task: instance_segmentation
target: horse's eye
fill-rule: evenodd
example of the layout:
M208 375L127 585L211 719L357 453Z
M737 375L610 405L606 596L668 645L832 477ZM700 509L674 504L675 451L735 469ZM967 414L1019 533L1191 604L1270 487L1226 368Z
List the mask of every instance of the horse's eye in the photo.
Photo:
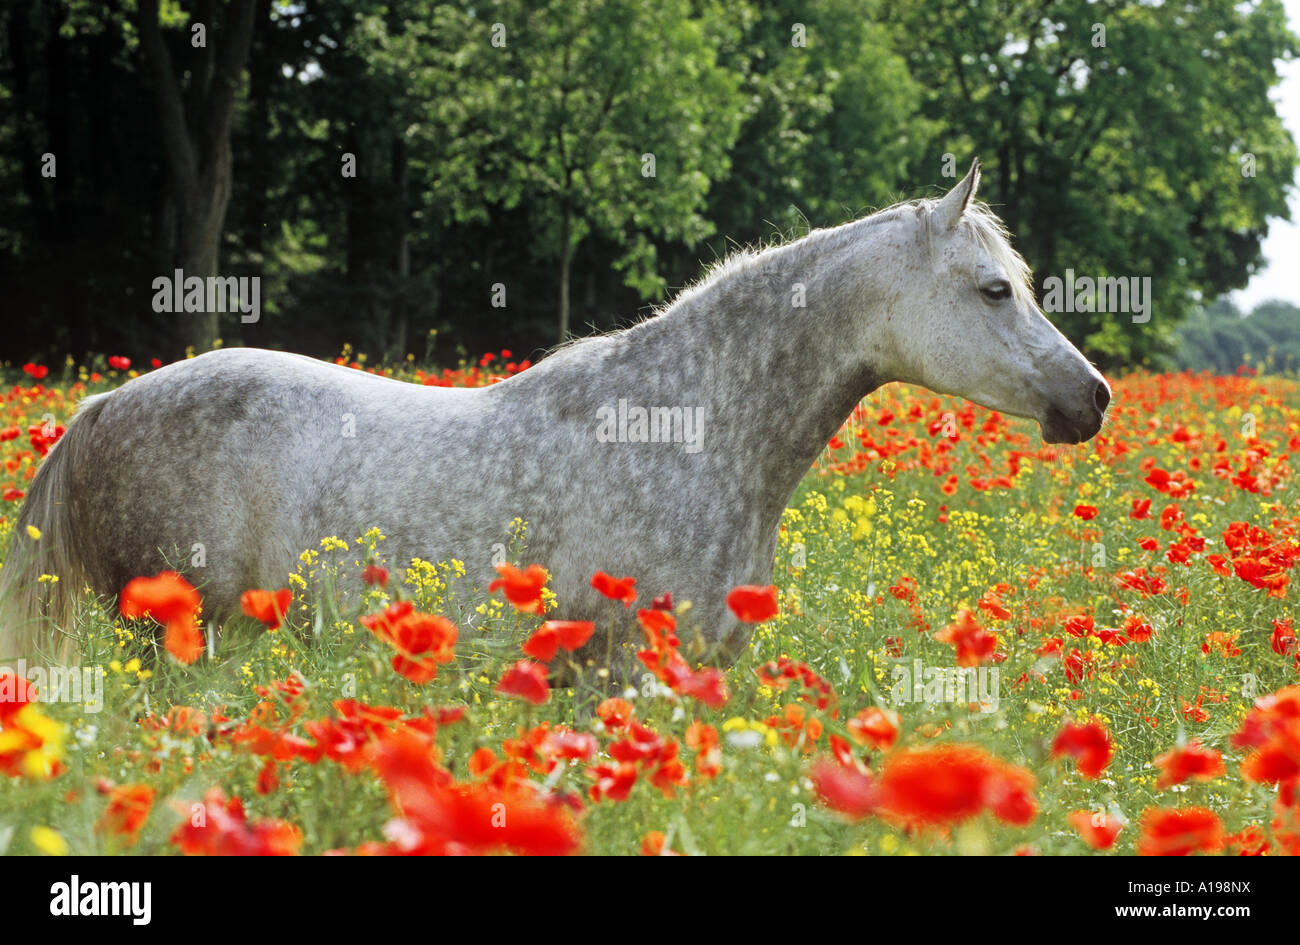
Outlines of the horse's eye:
M1005 280L1000 280L980 288L981 293L987 300L996 302L1005 300L1011 297L1012 291L1010 283Z

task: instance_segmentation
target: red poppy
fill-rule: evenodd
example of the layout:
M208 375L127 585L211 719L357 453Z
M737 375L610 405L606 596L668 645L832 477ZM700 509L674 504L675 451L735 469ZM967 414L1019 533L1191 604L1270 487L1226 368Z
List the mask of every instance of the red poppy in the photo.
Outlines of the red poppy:
M292 590L284 588L273 592L265 590L248 590L241 595L241 609L244 614L260 621L270 629L277 629L281 626L292 599Z
M660 831L650 831L642 839L641 856L680 856L680 854L666 847L666 835Z
M605 597L624 603L625 607L630 607L637 597L635 586L636 582L635 578L627 577L620 579L615 578L602 571L597 571L593 576L591 582L592 587Z
M1125 634L1130 641L1140 643L1150 641L1153 632L1150 624L1144 621L1138 615L1130 615L1125 621L1123 628Z
M155 789L142 783L110 788L108 806L94 828L99 832L115 834L123 839L127 845L134 845L139 833L148 817L154 803Z
M392 661L394 671L422 686L435 678L438 664L450 662L454 655L454 647L458 640L458 630L452 622L444 617L416 612L411 601L402 601L391 605L379 614L362 616L359 621L380 639L394 647L398 652Z
M1004 604L996 589L990 589L982 596L977 605L980 610L988 614L993 620L1007 620L1012 617L1012 613ZM1006 585L999 585L1000 589Z
M605 725L606 729L616 731L624 727L634 718L635 712L633 705L625 699L613 697L603 701L597 706L596 715Z
M228 799L220 788L214 787L205 795L202 818L193 816L188 805L177 805L185 817L173 833L170 841L186 855L233 856L276 856L297 854L302 841L301 832L292 824L279 820L263 820L249 823L242 802L238 797Z
M501 588L505 597L515 608L524 613L540 614L544 608L542 591L549 577L547 571L540 565L534 564L521 571L508 563L504 563L496 565L496 571L502 576L488 585L489 593Z
M1183 715L1186 720L1198 723L1203 723L1209 720L1209 713L1202 706L1203 696L1198 694L1195 704L1182 699L1183 708Z
M823 731L823 725L815 715L810 715L803 705L789 704L784 706L780 715L769 716L766 720L766 725L778 731L783 741L792 747L801 746L803 751L810 752L816 747L815 743L820 737Z
M154 577L138 577L129 582L120 595L119 608L123 616L129 618L150 617L164 624L179 618L192 617L201 608L201 598L197 590L184 578L173 571L164 571Z
M376 748L374 766L388 788L393 805L402 816L388 824L389 852L418 855L479 854L504 851L527 855L564 855L577 852L582 836L567 806L548 796L535 796L511 787L499 787L490 783L457 784L431 760L426 742L408 735L398 735L384 739Z
M682 695L691 696L710 708L721 708L729 700L729 692L725 684L725 676L717 668L705 667L690 674L676 686L676 691Z
M1150 808L1143 813L1141 824L1142 833L1137 845L1138 854L1144 856L1185 856L1195 852L1218 853L1227 841L1223 826L1219 816L1202 806L1181 809Z
M280 785L279 769L277 763L273 757L268 757L260 770L256 781L255 790L260 795L267 795L278 789Z
M1270 847L1269 841L1262 828L1257 824L1252 824L1237 833L1227 837L1225 843L1231 853L1234 848L1239 856L1261 856L1268 855Z
M470 757L467 763L467 769L472 776L481 777L497 765L497 755L489 748L480 746Z
M1279 655L1285 656L1295 652L1297 645L1297 639L1292 626L1291 617L1288 617L1273 621L1273 632L1270 639L1270 644L1273 651Z
M1084 810L1077 810L1068 815L1067 821L1092 849L1103 850L1112 848L1118 835L1123 828L1124 824L1107 813Z
M27 705L37 701L37 689L29 680L8 670L2 670L0 674L0 729L11 723L13 718Z
M144 577L135 578L127 584L119 597L119 610L125 618L149 617L165 625L164 647L175 659L184 664L193 663L203 653L205 640L197 624L197 616L201 608L201 598L197 590L185 579L174 571L165 571L152 578Z
M808 774L819 796L828 806L852 819L861 819L875 812L879 801L879 793L871 776L868 772L827 760L814 763Z
M314 741L314 746L293 740L292 736L280 736L271 752L280 761L296 757L313 764L325 757L339 764L346 770L355 773L361 771L371 760L370 754L375 740L401 730L411 733L419 729L427 729L427 719L403 720L400 710L388 707L367 706L354 700L339 700L334 703L335 716L304 722L304 728Z
M1220 752L1203 747L1199 741L1194 740L1185 746L1176 747L1154 759L1155 766L1161 769L1162 774L1157 783L1157 788L1165 788L1182 783L1191 778L1209 780L1225 774L1225 769Z
M1229 658L1239 656L1242 651L1236 645L1237 634L1224 631L1212 631L1206 635L1205 641L1202 645L1202 652L1206 654L1217 651L1222 655Z
M1093 658L1091 653L1085 654L1076 648L1072 648L1063 656L1063 666L1067 681L1073 684L1077 684L1092 676L1094 671L1092 666Z
M845 767L854 767L857 763L852 744L848 740L832 733L828 739L832 757L841 765Z
M804 701L814 705L820 712L831 708L833 716L837 714L837 710L832 708L837 701L837 697L831 684L805 663L783 656L776 660L767 662L755 670L755 674L764 685L783 691L787 689L792 681L797 681L805 691L801 696Z
M595 626L593 622L586 621L550 620L543 623L521 647L525 654L543 662L550 662L560 647L571 653L586 644L593 634Z
M899 737L900 715L892 710L870 707L863 710L846 724L849 734L860 744L867 745L872 748L886 751L893 747Z
M696 751L696 770L703 779L715 777L721 772L722 764L721 744L719 733L714 726L695 721L687 729L685 739L686 745Z
M1300 781L1300 686L1293 685L1258 699L1243 721L1241 727L1231 740L1234 747L1255 749L1241 763L1241 774L1248 780L1262 783L1286 785Z
M1062 622L1062 628L1072 636L1079 637L1090 635L1094 630L1096 624L1091 614L1076 614L1066 616Z
M935 633L934 637L937 641L951 644L955 648L958 666L973 667L979 666L992 656L998 642L998 636L985 630L969 610L961 610L954 622Z
M606 799L621 802L627 799L638 778L638 766L633 762L624 761L611 764L604 764L591 767L587 772L594 782L589 791L589 795L593 801L599 802Z
M648 647L637 652L637 658L676 693L692 696L713 708L718 708L725 704L729 697L723 674L716 669L706 668L694 671L678 651L679 640L675 632L676 618L668 611L653 609L639 609L636 617L645 632L649 643Z
M533 704L540 705L547 701L550 689L547 680L547 671L543 665L527 660L522 660L515 663L501 678L496 688L499 692L520 697Z
M1073 512L1074 516L1079 518L1084 521L1088 521L1094 518L1098 515L1099 511L1097 507L1084 504L1080 504L1075 507Z
M46 423L29 426L27 431L30 443L40 456L45 456L66 431L66 427L61 424L54 424L52 431ZM17 468L9 465L15 460L6 460L6 467L12 471Z
M739 621L750 623L759 623L776 616L779 611L777 599L777 589L774 585L763 587L751 585L743 585L735 588L727 595L726 604Z
M1082 776L1092 779L1099 778L1109 763L1115 751L1109 731L1101 721L1093 719L1085 724L1067 722L1054 740L1051 755L1052 759L1065 754L1075 758L1078 771Z
M895 752L887 757L878 777L878 810L887 816L920 826L957 824L985 810L1007 823L1022 826L1032 821L1038 812L1032 791L1036 779L1026 769L1004 763L978 746L959 744Z
M1217 573L1223 576L1230 576L1233 572L1230 561L1225 555L1215 554L1208 555L1205 559Z
M558 726L553 729L544 730L538 751L543 758L549 759L589 761L596 753L598 746L595 736L589 733L575 731L564 726Z

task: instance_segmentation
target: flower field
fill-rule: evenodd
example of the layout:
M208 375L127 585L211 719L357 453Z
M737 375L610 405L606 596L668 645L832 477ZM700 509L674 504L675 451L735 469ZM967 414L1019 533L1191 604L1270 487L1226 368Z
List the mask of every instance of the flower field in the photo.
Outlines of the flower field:
M596 628L582 620L554 621L546 572L527 557L527 522L518 522L519 552L490 587L467 587L460 562L387 561L382 534L331 536L308 550L281 587L248 589L244 612L217 640L205 635L195 575L143 575L122 590L122 615L86 600L79 699L59 698L44 667L0 666L0 850L11 853L254 854L557 853L628 854L1283 854L1300 852L1300 667L1289 577L1300 558L1300 515L1290 458L1300 447L1300 391L1294 379L1245 373L1230 377L1134 374L1114 380L1114 401L1101 435L1083 447L1045 447L1034 424L893 384L865 400L804 480L785 514L772 588L721 589L736 615L754 626L754 646L737 665L717 670L696 649L690 602L639 595L633 575L593 574L598 590L625 603L644 674L624 690L575 654ZM0 403L0 548L7 547L30 479L84 395L114 388L138 371L122 357L87 367L30 365L8 379ZM418 383L477 387L528 368L505 352L453 370L379 369Z

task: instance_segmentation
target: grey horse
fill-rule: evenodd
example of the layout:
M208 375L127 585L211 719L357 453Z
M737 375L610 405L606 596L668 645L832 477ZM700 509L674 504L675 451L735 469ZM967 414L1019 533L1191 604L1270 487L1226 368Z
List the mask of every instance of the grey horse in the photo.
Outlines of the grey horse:
M203 545L207 566L191 576L204 597L204 619L219 621L237 612L242 590L283 586L300 553L328 535L355 537L378 525L389 561L460 559L480 587L495 578L491 559L517 517L528 523L526 559L548 569L562 618L595 619L600 629L588 652L605 654L638 634L624 607L600 596L590 584L595 571L636 578L642 607L664 591L692 603L691 622L720 663L735 659L751 633L728 612L724 596L736 585L770 583L781 515L798 483L861 399L887 381L905 381L1038 422L1047 442L1080 443L1099 432L1111 393L1104 379L1043 315L1033 300L1028 271L994 214L975 202L979 162L941 199L909 202L781 246L733 255L657 314L628 329L566 345L523 373L479 390L417 386L291 354L254 349L220 350L162 368L85 402L33 481L0 582L0 659L50 650L84 587L111 597L133 577L152 574ZM37 582L41 573L58 574L57 584Z

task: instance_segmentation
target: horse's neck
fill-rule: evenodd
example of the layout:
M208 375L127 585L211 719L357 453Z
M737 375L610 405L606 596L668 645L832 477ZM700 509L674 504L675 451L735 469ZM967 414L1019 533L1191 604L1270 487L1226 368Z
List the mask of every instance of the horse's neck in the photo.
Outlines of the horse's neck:
M661 406L701 407L705 417L703 450L721 459L729 473L747 479L744 496L762 521L773 526L798 483L861 399L888 379L855 340L883 308L883 295L872 256L877 235L865 220L764 253L739 266L730 267L683 296L663 314L622 335L619 368L635 377L624 389L644 391Z

